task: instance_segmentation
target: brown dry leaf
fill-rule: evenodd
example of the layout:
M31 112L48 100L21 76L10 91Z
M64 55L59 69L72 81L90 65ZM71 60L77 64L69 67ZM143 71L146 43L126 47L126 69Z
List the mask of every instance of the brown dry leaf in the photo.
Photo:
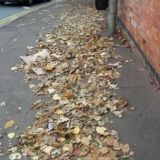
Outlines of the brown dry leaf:
M120 97L119 100L119 107L120 109L124 109L128 104L128 103L125 99L124 97Z
M4 128L8 129L6 128L12 128L15 122L14 120L11 120L7 122L4 126Z
M71 99L75 98L75 94L71 92L67 93L64 93L62 96L62 98L67 99Z
M49 63L45 66L44 70L45 69L47 71L52 71L56 68L55 67L53 64Z
M62 137L61 137L57 139L59 140L57 141L61 142L65 142L66 139Z
M122 144L122 152L125 154L129 153L130 149L130 148L128 144L124 144L123 146Z
M78 135L80 132L80 127L78 126L79 127L75 127L75 128L71 130L71 134L72 133L76 135Z
M36 100L38 101L34 102L32 108L35 109L39 109L47 106L46 105L42 100Z
M97 133L104 136L107 135L106 131L108 130L104 127L96 127L96 129Z
M24 154L25 153L27 155L31 156L35 155L34 154L31 148L26 148L22 150Z
M120 151L122 147L122 146L118 141L117 139L114 139L113 144L113 149L116 151Z
M47 154L48 155L50 155L52 150L55 149L51 146L43 146L41 150Z
M109 151L108 147L102 147L99 151L103 154L107 154Z
M110 149L108 155L107 153L108 160L118 160L117 155L117 153L115 151L111 150Z
M78 156L83 157L87 155L90 151L90 148L88 147L84 147L84 146L80 148L79 148L78 152Z
M114 160L112 158L104 156L100 156L99 155L98 160ZM96 160L97 160L97 159L96 158Z
M63 87L65 89L70 89L72 87L67 83L65 83Z
M114 142L114 138L112 136L108 136L108 137L104 139L104 145L105 143L108 147L112 147Z
M91 142L92 136L90 135L87 137L82 137L81 139L81 143L86 146L89 146Z
M73 145L71 144L65 144L63 148L63 151L66 152L72 153L73 149Z
M59 115L63 115L64 113L64 111L59 109L54 112Z
M19 148L22 154L26 147L30 149L29 158L34 159L42 159L46 160L50 159L61 160L75 159L94 160L116 160L123 157L122 146L116 133L104 127L106 122L109 122L109 117L107 117L109 112L120 117L125 110L127 103L123 98L117 98L110 89L117 89L117 85L113 81L121 75L116 71L117 67L121 67L120 62L108 63L109 58L118 58L113 47L114 43L112 38L105 37L100 35L101 29L105 26L101 23L105 21L104 13L96 11L92 5L88 5L89 1L68 0L66 2L70 8L68 8L63 19L63 24L58 26L56 30L47 34L37 43L36 48L38 52L31 56L21 57L26 64L20 67L26 74L26 81L35 81L35 86L30 88L37 94L48 97L44 104L40 101L36 103L34 107L39 109L37 114L35 123L21 137L19 141ZM124 146L123 150L127 150ZM122 152L122 156L118 154ZM49 98L52 94L52 99ZM117 159L116 155L120 156Z

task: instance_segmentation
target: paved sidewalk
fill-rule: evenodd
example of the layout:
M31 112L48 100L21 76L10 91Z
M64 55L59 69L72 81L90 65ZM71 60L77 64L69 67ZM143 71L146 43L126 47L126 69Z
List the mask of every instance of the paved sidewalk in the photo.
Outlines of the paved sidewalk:
M152 81L147 72L146 68L140 55L137 51L133 51L129 48L116 47L117 53L123 57L121 60L125 61L128 60L132 60L133 62L126 63L122 63L123 67L120 69L121 77L118 81L119 90L117 90L117 94L125 97L128 101L130 106L135 106L136 110L132 112L131 111L126 113L125 117L119 120L115 119L114 127L117 128L123 141L127 142L132 145L132 147L135 153L134 160L159 160L160 158L159 146L160 136L160 99L160 95L159 91L156 91L154 85L151 85Z
M5 101L7 102L6 107L0 107L0 128L2 128L7 121L13 119L19 128L16 132L17 134L24 131L27 126L33 121L34 113L30 108L32 106L33 100L38 99L23 81L24 74L20 73L12 74L10 68L16 64L19 59L19 56L27 54L26 46L34 46L39 36L39 33L46 33L51 31L62 21L56 18L59 14L63 12L67 6L62 3L58 6L52 6L37 11L29 15L19 19L13 22L4 28L0 29L0 38L0 49L1 47L0 56L0 102ZM159 144L160 138L160 93L154 90L154 86L150 84L151 80L148 75L140 57L137 53L133 53L129 48L116 47L117 53L123 57L119 60L133 60L133 62L123 63L123 66L120 71L122 75L118 82L119 90L116 91L118 95L126 97L130 105L136 107L136 111L127 111L124 118L120 119L115 118L112 127L118 129L122 142L129 143L135 152L133 159L136 160L160 160ZM7 148L9 144L6 135L9 131L0 130L0 134L4 137L0 141L5 148ZM0 160L8 160L8 156L0 156ZM17 113L17 107L22 107L21 111Z

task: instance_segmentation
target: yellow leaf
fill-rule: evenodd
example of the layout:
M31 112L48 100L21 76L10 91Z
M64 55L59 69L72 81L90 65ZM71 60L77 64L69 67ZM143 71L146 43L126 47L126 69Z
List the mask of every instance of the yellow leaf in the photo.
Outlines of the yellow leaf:
M64 113L64 111L62 110L58 110L60 109L56 110L56 112L55 113L59 115L63 115Z
M73 128L71 132L76 135L78 135L80 132L80 128L79 127L75 127L74 130Z
M49 63L49 65L48 63L45 67L45 70L50 71L54 70L55 68L55 66Z
M101 135L106 135L106 130L108 130L104 127L96 127L97 134L98 133Z
M11 139L13 139L15 137L15 133L8 133L8 137Z
M9 121L6 123L4 127L7 129L8 128L12 128L15 122L13 121L15 120L10 120L12 121Z
M57 140L60 142L64 142L65 140L65 138L61 137Z

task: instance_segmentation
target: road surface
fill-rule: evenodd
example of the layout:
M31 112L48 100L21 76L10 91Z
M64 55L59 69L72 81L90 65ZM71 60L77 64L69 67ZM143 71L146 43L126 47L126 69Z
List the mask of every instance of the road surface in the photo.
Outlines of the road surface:
M9 3L5 3L5 5L0 5L0 21L1 21L9 17L23 12L26 11L32 10L32 9L37 7L38 8L39 6L46 5L48 3L52 3L50 2L37 3L31 6L32 7L25 6L25 4L19 3L11 3L7 2ZM53 2L55 0L51 1Z
M24 75L20 72L16 74L13 73L9 70L20 60L19 56L24 56L27 52L27 46L34 46L38 38L40 33L46 33L51 32L54 28L58 26L60 22L60 19L57 19L60 13L63 13L65 7L62 5L58 7L54 4L43 8L27 15L22 18L16 20L4 27L0 29L0 103L6 101L6 107L0 107L0 143L2 146L0 144L0 160L9 160L7 154L7 150L8 146L12 145L16 142L13 140L9 140L6 135L10 132L15 132L17 135L24 131L26 127L30 125L34 118L34 112L35 111L31 110L32 104L35 100L41 99L41 97L37 97L28 87L29 86L25 84L24 80ZM14 120L15 124L14 128L4 130L5 123L10 120ZM20 112L17 112L18 107L22 108ZM16 6L20 8L22 6Z

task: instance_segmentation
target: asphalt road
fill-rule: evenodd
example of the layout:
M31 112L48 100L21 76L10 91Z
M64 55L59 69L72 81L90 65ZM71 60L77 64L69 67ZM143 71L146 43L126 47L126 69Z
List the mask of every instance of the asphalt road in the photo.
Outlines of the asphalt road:
M41 99L41 97L37 97L31 90L28 86L24 81L24 74L19 72L15 74L11 72L11 68L19 62L20 60L19 56L25 55L28 53L27 46L33 46L36 44L36 40L39 39L39 35L45 33L51 32L56 26L62 22L58 18L59 14L64 12L66 6L62 4L60 5L53 4L48 7L43 8L23 17L18 19L14 21L8 25L0 29L0 103L6 100L6 106L0 106L0 134L2 137L2 139L0 135L0 144L2 143L2 146L0 145L0 160L8 160L7 151L8 146L12 145L16 142L13 140L9 140L6 135L11 132L15 132L17 136L26 129L26 127L30 125L34 118L34 112L35 111L31 110L32 104L35 100ZM5 123L10 120L14 120L15 124L13 128L9 129L4 129ZM18 107L22 108L20 112L18 111Z
M5 19L3 18L7 18L7 17L20 12L26 10L23 6L16 4L5 4L7 5L0 6L0 20Z
M0 20L2 20L8 17L21 12L28 10L30 10L34 7L44 4L48 3L50 2L43 2L37 3L29 7L27 6L23 3L17 3L13 2L15 3L11 2L13 3L6 2L4 5L0 5Z

